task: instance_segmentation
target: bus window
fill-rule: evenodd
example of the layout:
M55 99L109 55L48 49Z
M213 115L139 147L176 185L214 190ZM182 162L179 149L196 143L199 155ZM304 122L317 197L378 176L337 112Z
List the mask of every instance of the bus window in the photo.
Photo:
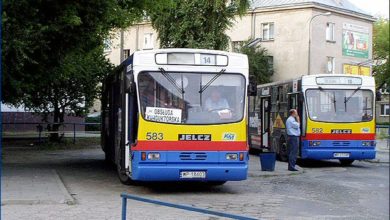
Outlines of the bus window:
M138 76L139 88L139 92L142 116L147 120L170 123L203 124L227 123L236 122L242 120L244 115L245 87L245 79L242 75L225 73L218 75L214 73L179 73L143 72Z
M373 118L373 94L371 91L367 90L339 89L324 89L320 90L314 89L306 90L306 101L308 109L309 118L315 121L334 122L354 122L371 121Z

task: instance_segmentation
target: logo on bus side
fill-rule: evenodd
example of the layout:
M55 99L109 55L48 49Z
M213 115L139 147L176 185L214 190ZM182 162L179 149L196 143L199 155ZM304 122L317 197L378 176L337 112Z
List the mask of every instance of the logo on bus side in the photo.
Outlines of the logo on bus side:
M181 141L211 141L211 134L179 134L178 136L178 140Z
M334 134L352 134L352 129L331 129L331 133Z
M231 132L225 132L224 134L223 132L222 138L223 140L232 141L236 140L236 134Z

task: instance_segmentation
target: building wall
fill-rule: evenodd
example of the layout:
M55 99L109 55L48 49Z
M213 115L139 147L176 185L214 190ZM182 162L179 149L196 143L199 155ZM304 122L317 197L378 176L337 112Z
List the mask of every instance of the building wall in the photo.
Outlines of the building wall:
M382 115L381 112L381 105L388 104L386 105L390 105L390 97L389 93L385 93L387 94L382 94L381 101L377 101L376 104L376 122L380 124L386 123L390 123L390 116L388 115Z
M312 74L323 73L328 73L327 68L327 57L335 57L335 73L343 73L343 64L355 64L362 62L372 59L372 29L373 25L371 21L369 21L341 14L334 12L329 16L321 16L316 18L312 21L311 48L311 57L310 68ZM368 58L362 58L347 56L343 56L342 50L343 36L343 23L356 25L364 27L368 29L368 48L369 52L368 54ZM326 26L327 22L335 23L335 32L334 30L335 42L330 42L326 40ZM313 10L313 15L323 12L318 10Z
M248 15L238 20L228 32L228 34L232 41L244 41L250 38L252 33L253 38L263 38L262 33L262 23L274 22L274 40L263 41L259 44L268 50L268 52L273 58L274 75L271 80L275 81L289 79L298 77L304 74L307 68L307 45L308 33L307 22L311 15L311 10L305 9L296 9L294 10L270 11L263 11L259 12L254 15ZM256 22L251 24L251 17Z

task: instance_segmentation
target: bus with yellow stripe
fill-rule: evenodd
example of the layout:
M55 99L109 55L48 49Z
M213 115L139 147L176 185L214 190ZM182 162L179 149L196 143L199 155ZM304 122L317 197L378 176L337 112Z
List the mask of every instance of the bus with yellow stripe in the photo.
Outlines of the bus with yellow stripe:
M356 75L318 74L320 75L308 75L292 80L259 85L256 99L251 97L249 116L250 147L254 149L268 149L277 153L280 160L287 161L287 137L285 125L289 109L296 108L301 118L301 138L299 150L299 157L303 159L338 159L344 165L351 165L354 160L371 159L375 158L375 109L375 81L373 77Z
M102 146L107 160L112 162L116 165L120 181L126 184L136 181L200 181L221 184L227 181L237 181L246 179L248 166L247 121L247 91L249 83L248 70L248 60L246 55L213 50L191 49L161 49L157 50L137 51L119 65L103 82L102 103Z

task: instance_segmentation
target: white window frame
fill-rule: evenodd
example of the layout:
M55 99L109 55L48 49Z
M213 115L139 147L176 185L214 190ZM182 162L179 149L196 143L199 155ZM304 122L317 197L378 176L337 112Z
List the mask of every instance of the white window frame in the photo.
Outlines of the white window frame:
M335 42L335 23L329 22L327 22L326 31L326 41L331 42Z
M326 72L329 73L334 74L335 72L335 57L328 56L327 59L326 68Z
M143 47L144 51L146 49L152 49L154 48L154 44L153 33L145 33L144 36Z
M262 40L265 41L269 41L274 40L275 28L274 22L269 22L267 23L262 23L261 26ZM267 31L266 33L265 35L265 31Z
M386 108L389 112L390 114L390 105L388 104L381 104L380 109L380 116L390 116L389 114L386 114Z

